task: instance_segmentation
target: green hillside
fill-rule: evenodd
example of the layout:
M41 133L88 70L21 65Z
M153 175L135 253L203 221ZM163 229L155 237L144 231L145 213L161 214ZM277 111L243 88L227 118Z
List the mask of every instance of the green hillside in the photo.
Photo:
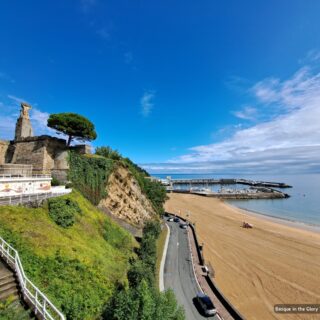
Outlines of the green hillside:
M127 286L127 273L135 242L129 234L98 210L78 192L74 191L69 195L63 197L76 202L81 212L76 215L74 224L70 227L66 228L57 225L49 214L48 205L38 209L10 206L0 207L0 235L18 250L27 275L56 305L69 319L94 319L100 316L104 306L118 285Z

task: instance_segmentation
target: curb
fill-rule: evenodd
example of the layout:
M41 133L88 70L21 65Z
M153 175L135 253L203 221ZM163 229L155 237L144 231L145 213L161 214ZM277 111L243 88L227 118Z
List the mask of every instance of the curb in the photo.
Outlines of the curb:
M165 290L164 285L164 268L167 252L170 235L170 229L167 224L166 222L165 225L167 228L167 234L163 251L160 267L159 278L159 286L160 292L163 292Z

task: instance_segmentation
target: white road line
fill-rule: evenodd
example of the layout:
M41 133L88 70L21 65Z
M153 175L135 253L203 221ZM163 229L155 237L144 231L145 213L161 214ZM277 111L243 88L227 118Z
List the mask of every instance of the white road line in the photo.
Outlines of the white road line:
M165 243L163 252L160 266L159 283L159 288L161 292L164 291L164 269L167 252L170 235L170 229L166 223L165 222L165 226L167 227L167 234Z

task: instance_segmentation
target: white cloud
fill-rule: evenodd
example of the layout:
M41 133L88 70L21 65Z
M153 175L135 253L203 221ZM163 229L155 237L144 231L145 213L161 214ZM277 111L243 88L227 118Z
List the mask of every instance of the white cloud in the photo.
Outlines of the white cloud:
M32 108L34 109L31 109L30 117L34 131L34 134L37 135L41 135L45 134L56 135L54 130L51 129L47 127L47 121L49 117L49 113L40 111L40 110L36 108Z
M239 128L232 136L217 143L192 147L189 153L173 159L162 165L156 165L152 168L165 172L166 168L176 172L183 171L187 172L194 171L236 171L245 172L250 171L261 172L268 171L275 172L320 171L320 74L307 67L303 67L290 78L284 81L274 78L269 78L259 82L251 88L251 92L257 97L257 103L261 103L266 108L272 104L277 105L279 113L272 120L259 123L248 128ZM153 165L146 165L150 171ZM237 114L242 116L247 114Z
M154 106L154 101L153 103L155 96L155 92L153 91L146 91L143 95L140 101L141 106L142 110L142 114L144 117L148 117L152 110Z
M12 95L8 95L7 97L12 100L17 104L20 105L21 102L24 102L29 103L26 99L20 98L16 96Z
M243 110L233 111L232 114L238 118L245 120L255 120L257 116L257 109L253 107L249 106L247 106L242 109Z
M306 56L305 60L308 61L315 62L320 60L320 50L314 49L313 49L309 51Z

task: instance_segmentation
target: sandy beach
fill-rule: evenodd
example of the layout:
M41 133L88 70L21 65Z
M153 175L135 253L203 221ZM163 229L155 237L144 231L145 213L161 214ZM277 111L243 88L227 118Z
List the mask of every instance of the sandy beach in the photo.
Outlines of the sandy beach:
M204 251L205 259L215 268L215 278L216 282L226 296L247 319L320 319L320 314L297 314L291 315L274 313L274 305L287 303L294 304L320 304L320 233L311 231L301 225L296 227L291 223L279 223L275 220L241 210L231 206L218 199L185 194L170 194L165 206L167 211L180 214L186 218L186 212L190 210L190 220L196 223L196 229L200 242L204 242ZM254 225L254 229L245 229L240 226L244 220Z

